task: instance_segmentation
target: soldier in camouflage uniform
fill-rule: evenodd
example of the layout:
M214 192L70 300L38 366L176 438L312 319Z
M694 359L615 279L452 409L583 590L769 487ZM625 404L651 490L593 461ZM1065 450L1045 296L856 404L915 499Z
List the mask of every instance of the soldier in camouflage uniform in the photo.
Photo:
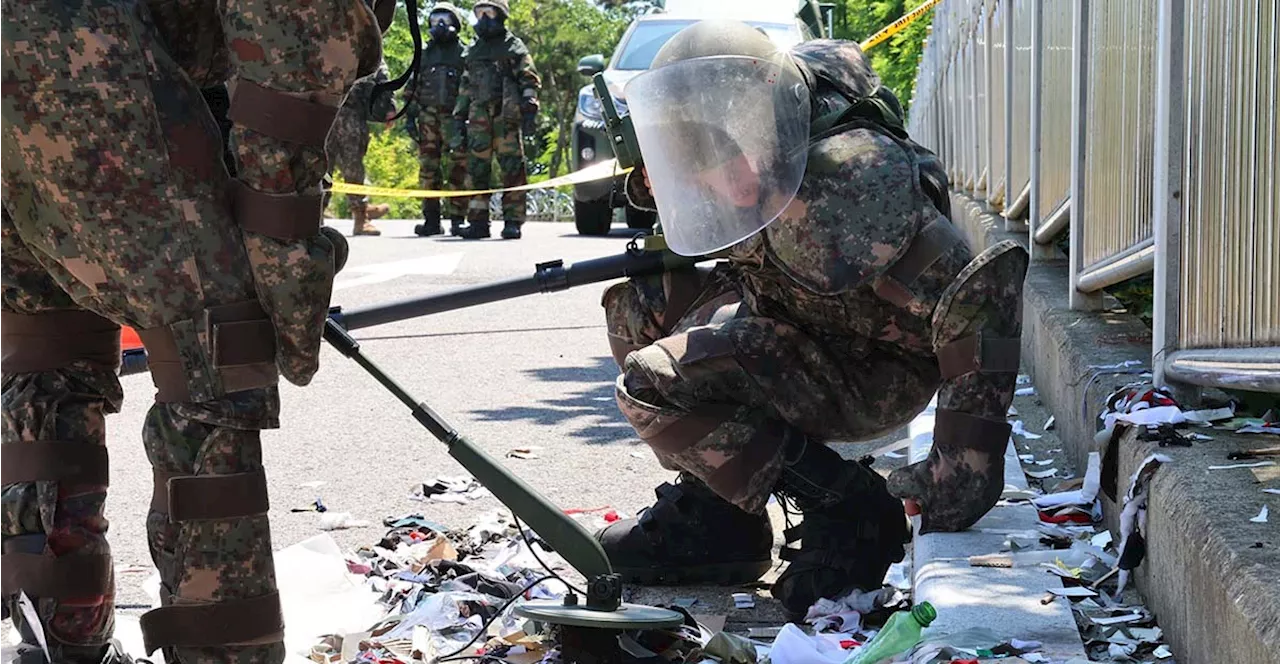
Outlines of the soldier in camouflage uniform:
M522 132L531 133L539 105L537 97L541 82L525 44L505 28L509 10L507 0L481 0L475 4L477 41L467 49L461 89L453 112L457 134L466 137L468 155L466 189L481 190L489 188L492 161L496 155L501 175L501 187L506 188L527 184L527 177ZM502 210L504 225L501 235L504 239L519 239L526 214L526 192L519 191L502 193ZM470 200L467 212L468 227L459 234L465 239L490 238L489 195L477 195Z
M282 619L274 574L260 430L279 427L278 374L301 386L314 375L335 270L334 239L322 227L321 181L328 169L323 145L336 108L356 78L373 73L381 53L376 14L361 0L316 0L303 6L248 0L148 4L126 0L3 0L3 200L2 245L3 445L2 550L4 608L23 638L18 662L46 661L34 632L43 631L53 662L115 663L129 660L112 639L115 589L104 508L109 475L104 416L121 408L120 325L136 328L145 344L157 393L141 435L156 481L146 522L151 556L160 573L162 605L140 619L148 654L162 648L167 662L281 662L285 656ZM237 178L227 174L219 129L199 90L229 81ZM30 624L18 608L21 596L31 599L39 624Z
M358 80L338 112L326 142L326 150L334 168L341 172L344 181L354 184L366 185L364 161L370 138L369 122L386 121L395 115L392 96L386 92L374 99L375 86L388 80L386 63L380 63L374 75ZM383 217L389 210L389 204L370 205L368 196L348 193L347 199L353 218L353 235L366 235L379 236L381 232L369 221Z
M458 38L464 16L460 9L447 2L437 2L427 17L431 40L423 50L417 78L412 80L405 90L405 102L411 108L407 112L412 122L410 131L419 145L419 189L443 190L442 170L447 174L448 189L461 190L465 183L465 168L461 146L463 137L456 134L457 129L452 119L452 112L457 100L463 65L464 49ZM441 199L423 199L422 206L424 223L415 227L415 232L421 236L441 235ZM452 197L444 199L444 213L451 221L451 234L458 235L462 227L464 198ZM446 147L450 148L448 154L443 153Z
M922 532L966 529L994 505L1002 489L1003 454L1011 431L1004 417L1013 395L1019 353L1021 287L1028 259L1025 250L1009 241L975 256L950 221L946 176L935 156L908 139L897 102L880 84L855 43L820 39L780 54L762 34L740 23L706 21L679 32L657 53L652 69L629 84L627 95L647 170L627 183L634 204L659 210L668 244L680 254L698 255L727 248L727 260L708 270L685 270L615 285L603 297L611 346L622 372L615 391L621 410L666 468L681 471L676 484L658 488L658 501L637 518L612 524L597 535L617 571L636 583L744 582L756 579L771 566L772 531L764 508L771 493L803 514L803 524L787 530L786 569L771 591L793 615L802 614L817 599L880 586L888 565L901 559L908 534L901 499L912 499L922 508ZM933 449L926 461L895 472L887 482L865 462L844 459L825 442L866 440L891 433L924 409L936 392L939 396Z

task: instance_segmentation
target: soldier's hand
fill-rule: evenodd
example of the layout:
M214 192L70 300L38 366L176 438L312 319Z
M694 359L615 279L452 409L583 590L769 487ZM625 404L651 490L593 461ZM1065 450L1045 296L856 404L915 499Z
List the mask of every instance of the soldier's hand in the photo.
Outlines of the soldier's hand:
M536 112L524 112L522 118L522 131L526 136L531 135L536 131Z

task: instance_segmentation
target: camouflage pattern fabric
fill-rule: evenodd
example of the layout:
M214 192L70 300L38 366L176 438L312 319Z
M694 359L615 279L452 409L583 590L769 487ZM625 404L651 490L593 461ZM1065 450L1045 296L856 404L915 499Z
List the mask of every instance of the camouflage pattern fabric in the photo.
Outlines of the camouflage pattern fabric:
M455 127L448 109L437 107L428 107L417 110L417 118L419 158L419 188L430 190L460 190L465 187L467 172L463 154L445 151L455 139ZM456 196L443 199L442 213L445 219L461 220L465 213L462 202L465 198ZM424 199L425 206L431 199Z
M491 165L494 158L498 160L501 188L527 185L527 174L521 129L521 115L531 106L536 108L540 79L527 48L521 40L508 31L503 35L490 39L480 39L469 47L465 54L465 66L453 117L467 119L467 189L490 189ZM526 216L526 192L502 193L503 219L508 222L523 223ZM488 223L489 219L488 195L470 198L467 214L468 221Z
M419 188L433 190L459 190L465 186L466 171L465 156L461 151L455 152L448 147L460 142L452 115L452 111L457 102L462 75L464 48L457 40L443 46L433 40L424 48L417 81L412 79L405 89L405 100L415 114L419 155ZM463 206L466 199L458 197L443 198L443 217L460 221L465 213ZM424 199L424 208L433 202Z
M380 122L395 111L391 94L381 94L371 109L374 87L390 78L384 61L374 74L356 82L338 112L326 141L326 149L332 168L341 173L344 182L362 185L366 184L364 162L370 138L369 122ZM366 195L348 194L347 199L352 209L367 207L369 199Z
M88 0L76 3L3 1L3 151L2 302L5 312L29 314L85 310L140 330L169 327L190 367L212 367L212 349L196 323L210 306L260 300L276 327L278 355L302 346L321 332L301 307L327 297L332 281L332 249L318 239L284 241L239 230L227 204L231 184L218 127L198 87L245 81L336 106L358 76L373 72L379 54L379 32L371 11L359 0L321 0L297 9L259 0L197 1L143 4L132 0ZM187 376L193 401L156 404L147 416L142 439L154 468L182 475L217 475L261 469L260 429L279 427L276 386L224 393L217 378ZM169 602L204 603L259 597L276 590L266 516L173 523L154 510L147 516L149 544ZM3 374L3 445L45 440L105 445L105 415L119 410L123 393L113 370L79 361L53 370ZM3 546L59 557L108 552L103 504L107 488L37 480L3 486ZM230 129L239 180L258 191L281 194L316 193L328 166L322 149L289 143L237 124ZM56 662L97 661L113 631L113 588L103 594L66 600L32 597ZM169 662L281 662L285 654L280 634L249 645L164 650ZM306 359L277 357L283 374L299 377ZM12 596L5 603L28 638Z
M955 231L921 183L921 171L932 171L937 160L917 145L856 120L811 140L806 176L794 200L768 228L730 248L730 258L708 276L634 280L609 288L603 299L611 345L622 370L615 393L622 412L668 468L688 470L729 501L750 512L762 509L780 474L782 440L763 440L759 433L778 429L778 419L818 441L855 441L878 437L911 420L939 389L939 407L1002 422L1013 395L1015 374L973 372L943 381L936 353L950 342L977 331L1016 339L1020 333L1021 274L1017 260L999 261L998 270L977 271L970 248L961 239L942 252L905 286L892 281L893 271L927 227ZM835 70L838 85L813 80L816 114L838 110L850 91L868 94L880 85L854 44L821 40L798 46L796 54L809 71ZM969 459L971 474L949 487L958 497L973 489L974 474L989 473L1001 459ZM962 305L948 304L946 316L934 317L944 297L954 301L959 293ZM933 466L934 479L942 482L949 471Z

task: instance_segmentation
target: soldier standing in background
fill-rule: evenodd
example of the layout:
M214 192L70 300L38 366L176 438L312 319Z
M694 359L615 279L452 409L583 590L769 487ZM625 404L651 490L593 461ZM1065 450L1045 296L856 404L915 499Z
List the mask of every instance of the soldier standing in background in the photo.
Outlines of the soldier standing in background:
M453 113L457 134L466 136L468 158L466 183L469 190L489 189L492 160L496 155L501 175L501 187L506 188L527 184L527 176L521 131L532 133L538 107L537 95L540 88L540 80L532 59L524 43L506 28L505 23L510 14L507 0L481 0L474 5L478 40L467 49L461 89ZM502 211L504 227L500 235L505 239L519 239L526 214L526 194L522 191L502 193ZM475 239L490 237L489 196L479 195L471 198L467 212L468 227L460 233L461 237Z
M331 166L341 172L344 181L353 184L366 184L364 162L370 138L369 122L388 120L395 115L392 94L383 93L374 101L373 96L375 86L388 80L388 69L383 61L374 74L357 81L338 112L326 142L326 150L331 161ZM381 235L380 231L370 223L370 219L377 219L389 212L389 204L370 205L367 195L348 194L347 198L353 219L353 235Z
M456 133L458 129L452 121L452 111L457 101L463 66L464 49L459 39L463 16L462 11L449 2L437 2L428 15L430 40L423 50L418 76L405 88L405 103L409 105L410 135L417 141L419 148L419 189L442 190L446 173L448 189L458 190L464 186L466 172L461 148L464 137ZM429 198L422 201L423 223L414 228L418 236L430 236L444 233L441 223L442 200ZM451 220L451 235L458 235L462 228L464 199L453 197L444 200L444 216ZM451 148L448 156L442 153L446 146Z

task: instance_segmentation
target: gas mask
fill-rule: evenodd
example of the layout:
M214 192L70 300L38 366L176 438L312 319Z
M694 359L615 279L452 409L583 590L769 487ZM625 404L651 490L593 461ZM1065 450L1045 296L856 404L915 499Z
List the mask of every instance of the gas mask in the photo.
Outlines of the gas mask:
M476 8L477 21L474 27L477 35L483 38L491 38L499 36L505 33L505 17L496 7L485 5Z
M457 39L458 31L458 27L455 22L456 19L450 14L445 12L437 12L429 17L428 22L430 27L429 32L433 41L443 43L450 43Z

